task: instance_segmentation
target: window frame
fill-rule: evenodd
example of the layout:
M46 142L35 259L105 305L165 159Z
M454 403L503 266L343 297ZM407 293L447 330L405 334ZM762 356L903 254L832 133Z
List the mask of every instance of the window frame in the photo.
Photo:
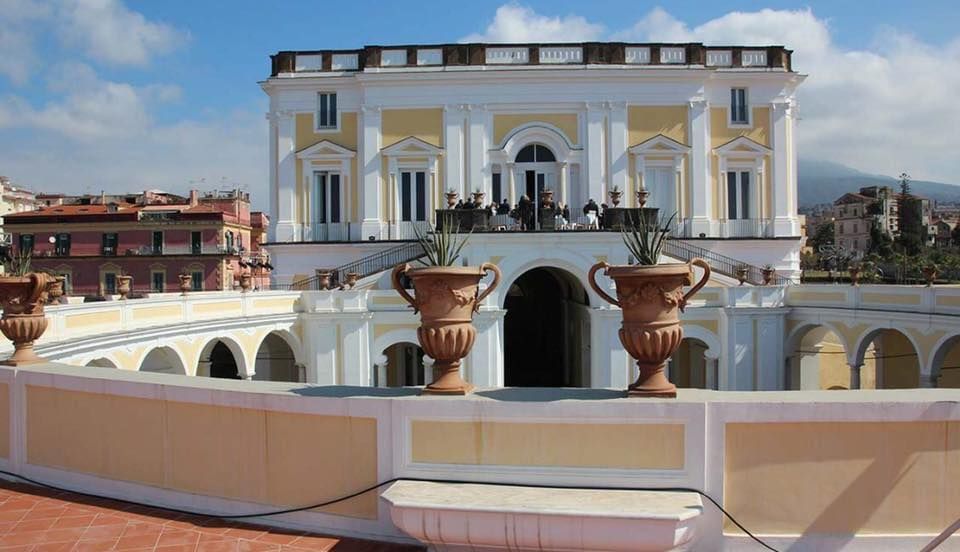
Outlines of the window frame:
M191 291L204 291L204 279L205 275L203 270L195 269L191 269ZM199 273L200 277L196 278Z
M397 222L430 222L431 202L430 170L419 165L413 166L405 166L401 165L398 169L397 190ZM408 205L410 220L403 219L405 203L404 190L404 174L409 174L409 189L410 201ZM422 200L423 220L417 218L418 198ZM417 175L423 174L422 194L418 193L419 185Z
M117 277L118 273L111 270L103 272L103 293L106 295L113 295L117 294ZM113 280L112 285L112 289L108 282L112 279Z
M331 91L320 91L316 92L315 104L313 112L313 128L315 133L339 133L341 129L341 107L337 91ZM335 105L334 109L335 125L320 126L321 98L324 95L328 96L333 96Z
M54 244L54 256L63 257L69 257L71 249L72 241L70 233L62 232L54 234L55 239ZM63 247L65 243L67 247Z
M726 206L725 220L754 220L760 218L759 214L758 179L758 174L755 168L733 164L727 166L724 175ZM736 197L738 200L735 208L740 216L731 217L731 207L729 199L730 173L735 173ZM748 174L749 182L749 188L746 195L747 201L747 209L744 217L740 212L743 203L742 198L744 197L743 188L744 185L743 178L744 173Z
M101 249L101 256L117 256L119 247L119 234L115 232L105 232L102 234ZM112 235L112 252L107 252L108 243Z
M166 282L166 271L161 269L151 269L150 274L150 288L152 293L165 293L167 285ZM157 274L161 275L161 284L160 289L156 289L156 283L155 279Z
M165 236L163 230L153 230L151 233L151 239L150 248L151 254L156 255L163 255L165 247ZM158 250L155 244L156 242L156 237L159 233L160 237L160 246Z
M734 86L730 88L731 96L727 106L727 119L728 127L735 128L753 128L753 116L750 101L749 88L745 86ZM743 107L746 118L745 122L734 119L735 112L734 97L733 95L736 90L743 90Z
M26 241L29 241L29 247L26 251L32 254L35 248L35 235L31 233L32 234L22 234L24 233L18 235L18 248L21 254L25 253L24 242L24 238L30 238Z
M314 224L342 224L345 218L344 199L345 194L343 173L339 170L329 169L319 169L313 171L312 186L310 201L311 219ZM332 220L335 211L330 207L332 194L330 193L336 185L337 197L336 221ZM320 191L320 177L324 178L323 183L324 189L322 209L322 216L321 218ZM336 176L336 184L333 183L333 176Z

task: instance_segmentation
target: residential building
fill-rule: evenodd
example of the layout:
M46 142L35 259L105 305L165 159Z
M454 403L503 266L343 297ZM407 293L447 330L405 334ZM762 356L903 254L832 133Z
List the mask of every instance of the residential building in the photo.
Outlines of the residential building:
M11 238L6 232L3 226L3 217L10 213L15 213L33 210L36 208L36 199L33 192L13 185L10 178L5 176L0 176L0 258L5 258L9 255L11 242ZM0 274L5 269L0 263Z
M266 259L259 247L268 224L267 216L250 210L249 194L233 190L202 193L191 191L189 197L155 191L134 194L89 196L39 195L40 207L33 211L6 216L6 226L13 239L14 249L33 252L32 267L50 271L66 278L68 293L76 295L110 295L116 292L118 275L131 275L135 292L156 293L179 291L179 273L192 274L194 290L218 290L234 288L241 272L251 269L255 286L262 287L269 281L268 271L263 270Z

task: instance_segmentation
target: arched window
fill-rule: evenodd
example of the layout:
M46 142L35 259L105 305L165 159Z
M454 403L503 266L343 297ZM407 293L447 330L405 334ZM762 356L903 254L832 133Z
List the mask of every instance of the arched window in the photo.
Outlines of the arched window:
M520 150L515 159L515 162L519 163L534 162L555 162L556 158L551 150L545 146L538 144L531 144Z

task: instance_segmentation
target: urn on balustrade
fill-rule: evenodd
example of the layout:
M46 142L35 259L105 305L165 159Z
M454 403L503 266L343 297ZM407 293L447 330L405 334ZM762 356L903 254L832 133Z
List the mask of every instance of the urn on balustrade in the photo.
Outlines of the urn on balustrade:
M55 281L53 276L43 273L30 273L24 276L0 276L0 305L4 309L0 321L0 332L14 344L14 352L9 359L1 362L6 365L15 366L43 361L36 354L33 347L34 341L40 338L47 327L47 320L44 313L44 305L48 299L49 290Z
M192 289L192 275L188 273L182 273L178 275L179 283L179 288L182 294L185 295Z
M424 388L424 394L452 395L466 395L475 387L463 379L460 373L460 362L472 349L477 333L472 323L473 314L482 302L497 286L501 277L498 267L490 263L485 263L479 267L431 266L413 269L409 264L399 265L393 270L392 277L393 288L420 314L421 324L417 331L418 339L425 353L434 359L435 380ZM479 294L479 282L489 270L495 278L483 292ZM413 296L401 284L401 276L407 276L412 283L415 292Z

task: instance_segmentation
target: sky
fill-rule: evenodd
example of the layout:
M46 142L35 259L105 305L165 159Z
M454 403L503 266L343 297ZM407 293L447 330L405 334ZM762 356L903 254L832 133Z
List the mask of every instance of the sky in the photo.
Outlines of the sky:
M0 0L0 172L22 187L45 192L90 193L160 189L176 192L239 187L252 193L255 207L267 208L267 99L257 83L269 75L269 55L279 50L342 48L395 43L621 40L628 41L696 41L711 44L782 44L794 50L794 70L810 75L799 91L799 150L802 158L834 161L871 173L893 175L907 172L915 178L960 183L960 159L955 141L960 125L960 28L960 1L873 1L868 4L850 1L773 2L630 1L402 2L354 0L350 2L235 0L229 3L176 0Z

